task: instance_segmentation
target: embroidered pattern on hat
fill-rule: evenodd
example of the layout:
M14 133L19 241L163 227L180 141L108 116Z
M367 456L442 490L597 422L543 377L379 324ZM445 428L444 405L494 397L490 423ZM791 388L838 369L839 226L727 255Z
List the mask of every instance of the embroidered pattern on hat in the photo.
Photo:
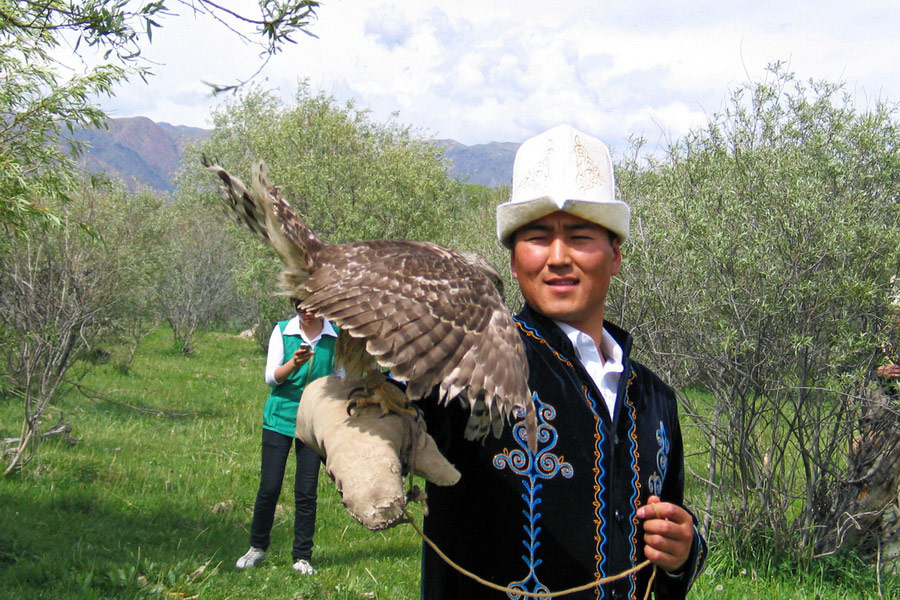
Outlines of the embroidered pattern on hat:
M591 159L589 151L581 142L580 136L576 135L573 151L576 159L576 165L577 169L576 178L577 185L582 192L594 187L599 186L603 183L603 177L599 168L595 162Z
M544 182L550 179L550 166L554 150L551 143L547 148L543 157L525 176L520 185L521 188L539 189Z

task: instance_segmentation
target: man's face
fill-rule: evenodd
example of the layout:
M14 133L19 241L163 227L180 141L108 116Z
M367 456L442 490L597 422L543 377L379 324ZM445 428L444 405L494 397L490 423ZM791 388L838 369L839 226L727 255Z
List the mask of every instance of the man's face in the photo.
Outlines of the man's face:
M536 220L517 230L513 236L513 249L511 258L512 274L517 279L526 301L535 309L545 315L587 332L602 325L605 299L612 276L618 273L621 265L621 256L618 241L610 242L609 232L601 226L565 212L558 211Z

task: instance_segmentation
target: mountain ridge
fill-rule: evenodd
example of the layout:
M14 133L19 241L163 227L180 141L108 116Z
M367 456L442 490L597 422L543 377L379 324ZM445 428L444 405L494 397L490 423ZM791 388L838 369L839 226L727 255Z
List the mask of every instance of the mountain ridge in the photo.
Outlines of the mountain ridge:
M145 187L168 193L174 192L173 178L180 164L186 144L207 138L210 132L206 129L154 121L146 117L108 118L107 128L88 128L78 129L64 137L84 143L86 148L79 158L79 165L86 171L121 178L130 188ZM509 142L493 142L468 146L451 139L440 139L433 142L443 148L451 164L449 171L450 176L460 181L494 187L510 184L515 153L520 144Z

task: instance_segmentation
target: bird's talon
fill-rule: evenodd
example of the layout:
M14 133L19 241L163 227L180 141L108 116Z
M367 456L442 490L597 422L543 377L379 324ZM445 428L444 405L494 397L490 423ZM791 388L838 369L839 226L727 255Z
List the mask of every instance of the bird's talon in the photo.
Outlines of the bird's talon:
M401 407L397 407L393 410L398 413L409 416L413 418L417 418L419 413L415 407L408 402L405 406ZM389 410L385 413L390 412Z

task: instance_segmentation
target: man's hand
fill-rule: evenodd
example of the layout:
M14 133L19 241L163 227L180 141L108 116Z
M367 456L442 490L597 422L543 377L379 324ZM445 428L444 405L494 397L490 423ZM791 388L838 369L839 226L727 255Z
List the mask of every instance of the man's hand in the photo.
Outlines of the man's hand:
M691 515L680 506L670 503L662 502L658 496L651 496L648 500L648 504L638 510L637 517L644 520L644 555L655 564L669 572L675 571L682 567L688 558L694 535L693 521Z

